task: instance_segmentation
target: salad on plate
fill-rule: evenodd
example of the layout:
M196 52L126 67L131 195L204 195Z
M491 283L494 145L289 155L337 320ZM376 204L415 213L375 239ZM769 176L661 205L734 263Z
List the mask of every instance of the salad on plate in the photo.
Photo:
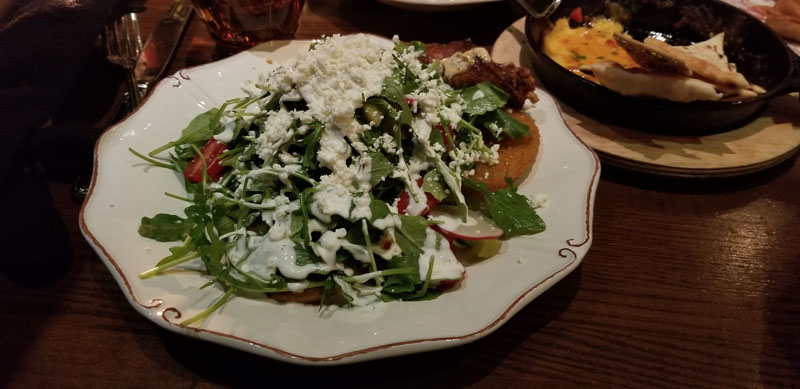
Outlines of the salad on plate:
M538 152L538 133L532 120L521 111L532 106L533 82L526 70L491 62L486 51L468 44L442 45L383 40L361 35L324 37L292 60L273 66L257 81L243 87L243 95L198 115L182 130L180 138L147 153L129 150L150 164L177 171L185 182L185 194L166 193L170 197L187 202L183 215L161 214L142 217L139 235L164 242L177 242L168 255L139 277L150 278L192 261L201 265L209 280L201 289L218 283L226 292L211 307L181 323L187 326L211 314L237 293L266 293L277 301L358 306L397 300L410 301L432 299L456 286L467 274L459 256L490 257L499 250L502 240L543 232L545 224L535 211L544 198L531 199L515 191L514 181L524 177Z

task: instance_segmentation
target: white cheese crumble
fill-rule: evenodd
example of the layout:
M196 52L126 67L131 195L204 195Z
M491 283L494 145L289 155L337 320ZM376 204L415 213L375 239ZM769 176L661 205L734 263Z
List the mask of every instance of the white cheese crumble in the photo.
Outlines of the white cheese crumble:
M528 196L529 203L531 207L535 209L547 207L549 203L549 199L547 195L540 192L539 194Z
M358 124L354 117L355 110L361 107L365 98L380 94L383 80L390 75L396 65L392 57L392 50L388 48L382 50L377 48L376 41L366 35L360 34L346 37L335 35L325 39L309 51L302 52L294 59L275 69L266 80L265 84L271 90L283 92L298 91L308 105L308 109L312 116L324 123L335 127L351 140L355 140L370 126Z

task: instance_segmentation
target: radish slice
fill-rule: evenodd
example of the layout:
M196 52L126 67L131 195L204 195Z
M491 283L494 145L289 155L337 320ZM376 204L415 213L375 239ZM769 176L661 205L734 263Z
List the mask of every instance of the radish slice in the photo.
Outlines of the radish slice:
M468 210L466 223L461 220L457 206L445 205L439 205L430 211L430 219L442 222L431 226L447 237L468 240L496 239L502 236L503 230L496 225L492 220L477 212Z

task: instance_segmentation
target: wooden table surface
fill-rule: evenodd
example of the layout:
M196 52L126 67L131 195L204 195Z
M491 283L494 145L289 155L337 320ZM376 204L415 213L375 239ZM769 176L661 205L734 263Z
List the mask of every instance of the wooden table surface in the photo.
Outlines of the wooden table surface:
M604 166L596 198L593 245L579 268L523 309L492 335L458 348L339 367L312 368L289 365L171 333L154 325L130 306L110 274L79 233L78 222L79 205L70 200L69 184L54 182L49 185L69 231L76 260L67 273L47 285L22 285L0 275L0 386L35 387L132 387L147 386L184 387L301 385L350 386L476 386L755 387L800 387L800 164L793 158L779 166L750 176L733 179L691 182L639 176ZM309 0L303 12L296 38L315 38L322 34L366 32L387 36L398 34L405 40L446 41L471 37L477 44L490 46L501 31L522 14L511 2L491 3L466 11L433 15L402 11L371 0ZM108 115L122 80L119 71L104 62L101 51L86 67L92 87L75 91L90 108L64 115L61 119L101 123ZM200 20L194 18L169 72L210 61L214 46ZM168 0L150 0L140 19L143 33L148 33L168 5Z

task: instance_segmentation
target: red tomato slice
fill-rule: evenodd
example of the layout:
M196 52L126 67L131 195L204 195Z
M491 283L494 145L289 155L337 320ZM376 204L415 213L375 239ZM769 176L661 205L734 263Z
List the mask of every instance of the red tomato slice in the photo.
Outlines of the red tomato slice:
M398 210L398 213L408 215L407 211L410 204L411 198L410 194L406 188L401 193L399 197L397 206ZM428 213L431 209L440 202L431 194L425 191L426 199L426 205L422 212L417 215L410 215L413 216L424 215ZM418 187L421 187L423 181L421 177L417 182Z
M453 139L453 134L452 130L449 125L445 131L444 127L440 124L438 124L434 127L441 133L443 139L444 145L447 151L450 151L452 147L451 146L449 139Z
M570 19L577 23L583 23L583 19L581 7L576 7L576 8L572 10L569 16Z
M221 177L224 166L219 165L219 156L228 148L227 144L220 142L212 138L202 147L201 152L205 159L207 166L206 173L212 181L216 181ZM201 181L203 176L203 164L200 155L196 155L188 165L184 171L184 177L191 182L197 183Z

